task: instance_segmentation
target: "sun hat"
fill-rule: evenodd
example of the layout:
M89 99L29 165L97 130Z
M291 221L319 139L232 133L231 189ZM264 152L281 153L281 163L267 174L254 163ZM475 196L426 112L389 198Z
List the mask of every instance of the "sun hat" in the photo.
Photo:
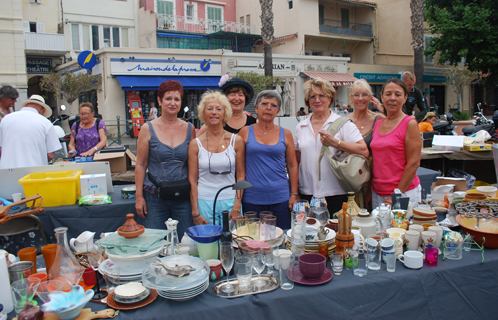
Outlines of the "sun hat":
M38 95L32 95L29 99L25 100L20 103L20 107L23 108L28 104L33 103L37 104L43 107L44 109L43 116L47 118L51 116L52 114L52 110L46 103L45 105L45 100L42 96Z
M436 117L436 114L433 112L428 112L423 119L424 122L427 118L432 117Z
M235 86L239 86L245 88L250 97L249 101L244 102L246 105L250 103L253 98L254 94L254 91L251 85L247 82L246 81L239 78L232 78L220 86L220 90L224 93L228 91L230 87Z

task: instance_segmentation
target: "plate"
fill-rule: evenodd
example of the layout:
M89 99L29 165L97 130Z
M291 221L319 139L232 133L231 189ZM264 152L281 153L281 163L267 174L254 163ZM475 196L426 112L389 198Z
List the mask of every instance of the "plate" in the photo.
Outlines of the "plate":
M119 296L124 299L132 299L142 295L146 289L141 283L133 282L129 282L129 283L116 287L115 292L116 296Z
M325 239L323 240L318 240L306 241L306 246L310 245L314 245L318 246L318 243L323 241L327 241L329 242L336 237L336 233L335 231L331 229L326 227L325 229L329 230L329 231ZM289 239L291 239L292 229L289 229L286 234Z
M151 288L151 292L149 296L145 299L141 301L135 303L127 304L123 304L115 301L114 298L114 293L112 293L108 296L107 301L107 305L112 308L114 309L121 310L131 310L143 307L151 303L157 298L158 294L156 290L152 289Z
M111 272L111 266L115 264L109 259L105 259L99 266L99 272L104 275L110 274L114 274ZM140 276L142 273L142 271L138 272L139 273L133 272L129 272L122 270L120 270L120 278L132 278Z
M124 298L120 296L119 296L114 293L113 298L115 301L124 304L131 304L139 302L149 297L151 291L147 288L145 288L145 290L143 293L136 297L130 298Z
M333 277L333 272L326 268L324 272L319 278L313 279L309 279L305 277L304 276L299 269L299 266L295 266L294 269L294 278L293 280L290 276L289 269L287 272L288 277L290 278L296 283L304 285L318 285L323 284L329 282Z

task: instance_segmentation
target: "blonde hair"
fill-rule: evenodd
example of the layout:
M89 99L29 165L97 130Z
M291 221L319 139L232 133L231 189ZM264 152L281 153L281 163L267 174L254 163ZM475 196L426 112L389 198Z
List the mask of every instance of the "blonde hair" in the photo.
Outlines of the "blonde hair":
M224 117L222 121L224 126L232 116L232 110L228 100L225 95L218 91L207 91L202 95L200 103L198 107L198 113L199 119L203 122L205 122L204 113L203 115L206 104L211 100L215 100L224 108L225 112Z
M407 71L402 74L402 78L403 80L408 78L412 80L412 81L416 81L416 77L415 76L412 72L408 71Z
M84 102L80 104L78 109L79 111L82 107L86 107L90 109L92 113L93 111L94 113L94 109L93 106L91 102Z
M362 92L366 92L371 95L373 94L373 92L370 85L368 84L366 80L362 79L361 79L354 81L354 82L351 88L351 95L353 95L353 93L355 90L359 90Z
M304 86L303 87L305 98L305 105L309 107L310 107L309 103L309 99L312 92L317 93L315 87L319 87L326 96L331 97L331 100L333 100L336 92L334 88L330 82L320 78L314 78L316 79L311 79L305 82Z

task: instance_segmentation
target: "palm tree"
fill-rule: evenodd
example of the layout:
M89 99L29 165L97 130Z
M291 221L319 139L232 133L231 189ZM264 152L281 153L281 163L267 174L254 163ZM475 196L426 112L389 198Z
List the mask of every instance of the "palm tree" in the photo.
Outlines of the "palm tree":
M259 0L261 7L261 17L260 15L262 25L261 32L263 42L264 46L264 64L265 76L273 76L272 50L272 44L274 35L273 20L273 12L272 10L273 0Z
M416 87L423 91L423 61L424 39L424 29L423 25L424 21L424 7L425 5L424 0L410 0L410 6L412 14L411 17L411 21L412 29L411 27L412 40L411 44L414 50L414 73L416 77Z

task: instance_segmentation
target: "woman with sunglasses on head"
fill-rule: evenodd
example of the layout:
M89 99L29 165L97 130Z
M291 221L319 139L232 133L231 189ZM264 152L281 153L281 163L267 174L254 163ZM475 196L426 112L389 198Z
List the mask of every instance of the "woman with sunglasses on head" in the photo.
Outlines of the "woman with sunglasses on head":
M232 133L228 132L223 128L232 114L232 110L226 96L216 91L207 91L203 96L198 108L200 120L205 123L206 131L190 143L188 160L189 168L189 180L191 184L191 195L192 215L195 225L208 224L213 223L213 213L214 199L219 189L245 179L245 148L242 138ZM221 211L229 209L232 227L236 217L241 215L241 205L242 191L237 191L227 188L218 195L216 206L216 225L222 225L222 218Z
M259 93L256 99L255 110L258 116L258 122L248 127L242 128L239 134L244 140L246 148L246 180L252 184L251 188L245 190L243 201L244 211L256 211L259 215L260 211L271 211L277 218L277 226L283 229L291 228L290 210L297 199L298 173L292 134L289 130L274 124L274 120L281 108L281 96L273 90L266 90Z
M92 103L88 102L82 102L79 107L79 114L80 120L75 122L72 126L70 141L68 145L69 157L79 156L86 157L93 157L93 155L106 146L107 142L106 130L106 126L103 120L94 118L95 113Z
M360 132L371 154L370 144L372 140L375 121L386 118L383 114L374 112L368 109L368 105L372 102L376 106L380 104L380 101L374 97L371 87L363 78L354 82L351 88L351 99L354 109L353 113L349 114L347 118L351 119ZM370 183L365 183L362 188L363 206L370 210L371 210L371 196ZM369 163L371 163L371 157L369 157Z
M313 109L312 116L301 122L297 125L295 135L296 155L299 165L299 195L302 199L310 201L313 196L326 198L328 209L331 216L342 208L342 203L347 201L347 195L340 185L326 158L322 157L318 164L321 149L323 145L328 146L332 155L338 150L344 151L350 154L358 154L368 158L368 149L359 131L353 123L347 121L334 136L327 130L332 123L341 117L330 110L336 91L330 82L319 78L308 80L304 85L305 104ZM321 178L319 178L319 170Z

